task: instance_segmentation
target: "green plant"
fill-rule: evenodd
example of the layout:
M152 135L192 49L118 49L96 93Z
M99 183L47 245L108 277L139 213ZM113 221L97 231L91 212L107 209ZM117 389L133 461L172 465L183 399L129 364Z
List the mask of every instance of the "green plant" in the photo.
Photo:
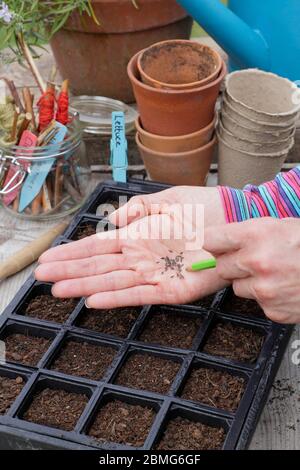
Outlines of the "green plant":
M73 11L78 10L80 14L86 14L93 18L96 23L100 24L99 20L95 15L92 4L92 0L6 0L5 2L0 0L0 50L8 47L14 52L13 57L20 61L25 58L34 75L36 80L41 88L43 88L41 80L33 62L33 58L38 56L37 52L37 48L48 42L53 35L60 29L61 29ZM139 8L136 0L131 0L135 8ZM4 56L0 53L0 59L5 60Z

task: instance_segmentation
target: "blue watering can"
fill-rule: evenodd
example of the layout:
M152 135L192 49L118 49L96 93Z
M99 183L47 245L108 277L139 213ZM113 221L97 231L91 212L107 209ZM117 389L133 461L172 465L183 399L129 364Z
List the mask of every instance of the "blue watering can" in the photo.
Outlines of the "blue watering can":
M188 11L191 16L212 36L229 55L231 69L256 67L264 70L271 71L294 81L300 80L300 0L229 0L229 8L223 5L220 0L178 0L179 4Z

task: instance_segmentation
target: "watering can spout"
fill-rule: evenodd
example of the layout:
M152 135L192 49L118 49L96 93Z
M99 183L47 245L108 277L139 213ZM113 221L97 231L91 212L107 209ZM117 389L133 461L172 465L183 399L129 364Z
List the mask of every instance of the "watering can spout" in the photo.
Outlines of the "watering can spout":
M258 68L266 70L270 70L270 61L268 45L259 31L254 30L245 22L237 16L228 8L222 4L220 0L177 0L180 5L203 27L229 55L237 67L246 68Z

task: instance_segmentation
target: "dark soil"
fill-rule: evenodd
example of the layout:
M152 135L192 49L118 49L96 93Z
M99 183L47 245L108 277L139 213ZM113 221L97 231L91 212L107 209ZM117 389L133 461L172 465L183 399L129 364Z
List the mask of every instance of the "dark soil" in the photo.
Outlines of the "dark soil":
M117 384L138 389L146 390L163 394L167 393L180 367L180 363L157 356L146 354L140 354L136 353L131 355L122 368L117 378L116 382Z
M206 368L194 368L184 388L181 396L186 399L196 401L209 406L233 412L238 408L238 407L246 387L245 379L241 377L232 375L224 371Z
M70 375L75 375L81 377L85 377L89 379L96 380L101 379L111 363L116 353L114 348L107 346L102 346L84 342L73 341L69 340L65 345L60 353L50 368Z
M149 50L143 55L141 63L144 72L150 77L163 83L170 84L180 84L193 83L202 80L212 74L215 69L215 62L211 54L205 49L200 51L192 45L184 46L161 44Z
M51 340L46 338L28 335L20 334L12 334L5 338L6 354L6 360L15 362L30 366L36 366L39 361L43 355L47 350L50 344Z
M218 450L222 448L226 436L223 428L219 427L214 427L203 424L199 422L195 422L178 417L169 422L162 438L157 447L157 450Z
M61 390L47 388L34 396L33 400L30 406L23 416L23 419L38 424L52 427L68 431L73 430L85 407L88 401L87 395L82 394L72 393Z
M224 323L219 321L214 327L204 347L204 352L217 356L219 356L241 362L254 363L257 359L260 353L264 339L264 335L254 330L238 326L228 322Z
M25 311L26 315L43 320L51 321L59 323L64 323L70 315L74 309L78 302L78 300L74 299L59 299L52 296L48 294L43 294L35 297L30 301Z
M78 326L101 333L118 336L123 338L127 337L133 325L137 319L140 313L140 309L132 307L127 308L120 308L107 310L89 309L85 309L80 317Z
M260 306L256 301L249 299L242 298L232 295L226 299L222 308L223 311L229 313L242 314L240 315L251 316L261 318L266 318L264 312Z
M98 227L94 224L89 223L85 223L80 226L79 226L74 235L73 240L80 240L86 237L97 234L96 233L96 227Z
M146 325L139 338L139 340L149 343L154 343L172 347L185 348L191 348L193 343L194 338L199 328L203 321L201 317L190 317L176 313L154 313Z
M5 377L0 377L0 415L4 415L9 409L11 405L12 405L16 398L20 393L24 385L24 381L22 377L17 377L13 379Z
M92 426L88 434L99 441L106 441L138 447L141 447L144 443L147 437L155 417L155 411L151 408L135 405L128 404L122 401L116 400L108 402L108 403L100 409Z
M190 304L191 305L199 307L206 308L210 307L214 299L215 295L216 294L213 294L200 299Z

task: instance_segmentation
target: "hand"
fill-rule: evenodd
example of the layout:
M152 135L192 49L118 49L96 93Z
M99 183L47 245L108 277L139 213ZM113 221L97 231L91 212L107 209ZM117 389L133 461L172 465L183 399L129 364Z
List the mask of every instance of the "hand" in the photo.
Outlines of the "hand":
M187 303L217 291L227 284L217 276L215 270L198 273L188 273L184 268L196 260L208 258L209 254L200 249L192 251L186 250L187 240L185 236L178 239L173 235L183 231L183 221L170 210L170 205L182 200L201 202L197 197L205 188L174 188L154 195L137 197L110 216L110 220L121 226L119 230L101 233L70 244L50 249L40 257L40 264L35 273L37 280L54 282L53 295L60 297L86 297L86 304L92 308L107 308L151 304ZM215 215L219 212L222 224L224 216L218 190L204 192L207 203L214 207ZM203 220L198 227L191 219L189 228L197 233L203 231ZM172 233L170 238L164 237L162 228L166 226L170 227ZM144 239L143 234L150 229L150 233L157 233L157 238ZM175 262L175 270L170 270L166 256ZM208 213L205 219L210 220ZM189 190L191 198L187 195Z
M215 230L213 226L206 229L204 248L213 254L217 259L217 274L225 280L233 282L233 288L236 296L254 299L260 304L266 314L271 320L282 323L300 323L300 220L295 218L281 220L268 218L254 219L240 223L228 224L221 230Z

